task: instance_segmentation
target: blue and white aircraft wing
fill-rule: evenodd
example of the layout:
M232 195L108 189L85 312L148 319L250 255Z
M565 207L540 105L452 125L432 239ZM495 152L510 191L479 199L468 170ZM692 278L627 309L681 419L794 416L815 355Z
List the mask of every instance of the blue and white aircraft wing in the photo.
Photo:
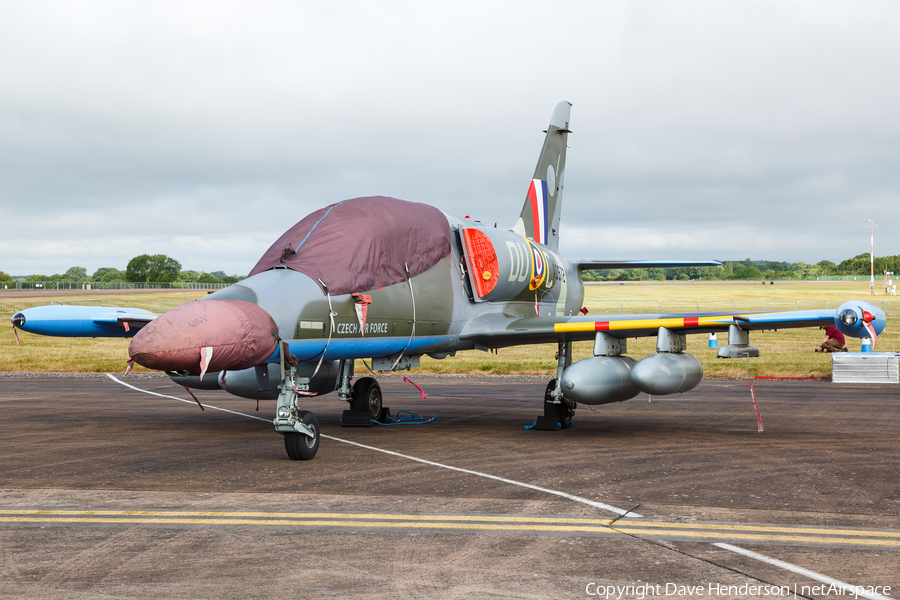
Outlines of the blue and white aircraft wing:
M131 337L145 325L159 316L147 310L115 307L76 306L68 305L48 305L26 309L15 314L11 320L14 327L29 333L51 336L70 337Z

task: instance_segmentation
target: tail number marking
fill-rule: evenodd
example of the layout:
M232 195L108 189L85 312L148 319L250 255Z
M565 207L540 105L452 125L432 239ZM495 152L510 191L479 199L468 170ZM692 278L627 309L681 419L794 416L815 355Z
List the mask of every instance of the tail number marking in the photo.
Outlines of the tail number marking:
M509 241L505 241L509 253L510 261L510 274L508 280L510 282L525 282L529 277L531 269L530 258L530 252L524 244L519 244Z

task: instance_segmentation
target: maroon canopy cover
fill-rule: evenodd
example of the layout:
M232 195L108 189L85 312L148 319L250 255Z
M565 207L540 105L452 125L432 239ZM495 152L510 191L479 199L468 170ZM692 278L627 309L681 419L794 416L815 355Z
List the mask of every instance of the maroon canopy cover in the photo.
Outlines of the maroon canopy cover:
M450 253L450 230L446 216L436 208L423 204L404 201L388 197L378 196L346 200L311 213L281 236L266 252L251 272L250 276L280 265L305 274L326 284L333 295L365 291L398 283L406 279L404 263L408 265L411 278L424 272Z

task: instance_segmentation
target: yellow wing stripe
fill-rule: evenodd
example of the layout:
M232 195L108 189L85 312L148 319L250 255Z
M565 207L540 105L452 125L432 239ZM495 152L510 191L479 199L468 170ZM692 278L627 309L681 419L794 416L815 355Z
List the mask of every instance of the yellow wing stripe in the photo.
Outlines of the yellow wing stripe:
M714 325L727 325L735 322L732 316L717 316L713 317L696 317L624 320L608 321L559 323L554 325L554 332L561 333L632 330L647 330L658 329L659 327L672 328L708 327Z

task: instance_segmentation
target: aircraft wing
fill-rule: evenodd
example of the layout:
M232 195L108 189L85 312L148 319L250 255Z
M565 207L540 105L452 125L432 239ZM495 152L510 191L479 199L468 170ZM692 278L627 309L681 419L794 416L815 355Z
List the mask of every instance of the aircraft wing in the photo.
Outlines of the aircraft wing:
M147 310L115 307L78 306L68 305L48 305L26 309L15 314L11 319L14 327L30 333L52 336L73 337L131 337L144 325L155 319L158 315Z
M661 260L619 260L615 261L607 260L584 260L580 261L573 261L579 271L588 270L623 269L654 268L700 267L717 266L722 266L722 263L715 261L683 261Z
M884 313L878 308L861 301L850 301L835 310L816 310L749 313L702 313L656 314L516 318L485 317L471 321L460 335L460 339L490 348L524 344L557 342L563 340L584 341L593 339L598 331L606 332L618 338L657 336L660 326L678 334L699 334L728 331L730 325L737 325L740 329L750 331L837 325L844 334L854 337L870 337L869 329L860 325L867 314L874 317L869 321L876 333L881 333L885 324ZM846 310L852 310L857 319L851 324L842 323L841 316Z

